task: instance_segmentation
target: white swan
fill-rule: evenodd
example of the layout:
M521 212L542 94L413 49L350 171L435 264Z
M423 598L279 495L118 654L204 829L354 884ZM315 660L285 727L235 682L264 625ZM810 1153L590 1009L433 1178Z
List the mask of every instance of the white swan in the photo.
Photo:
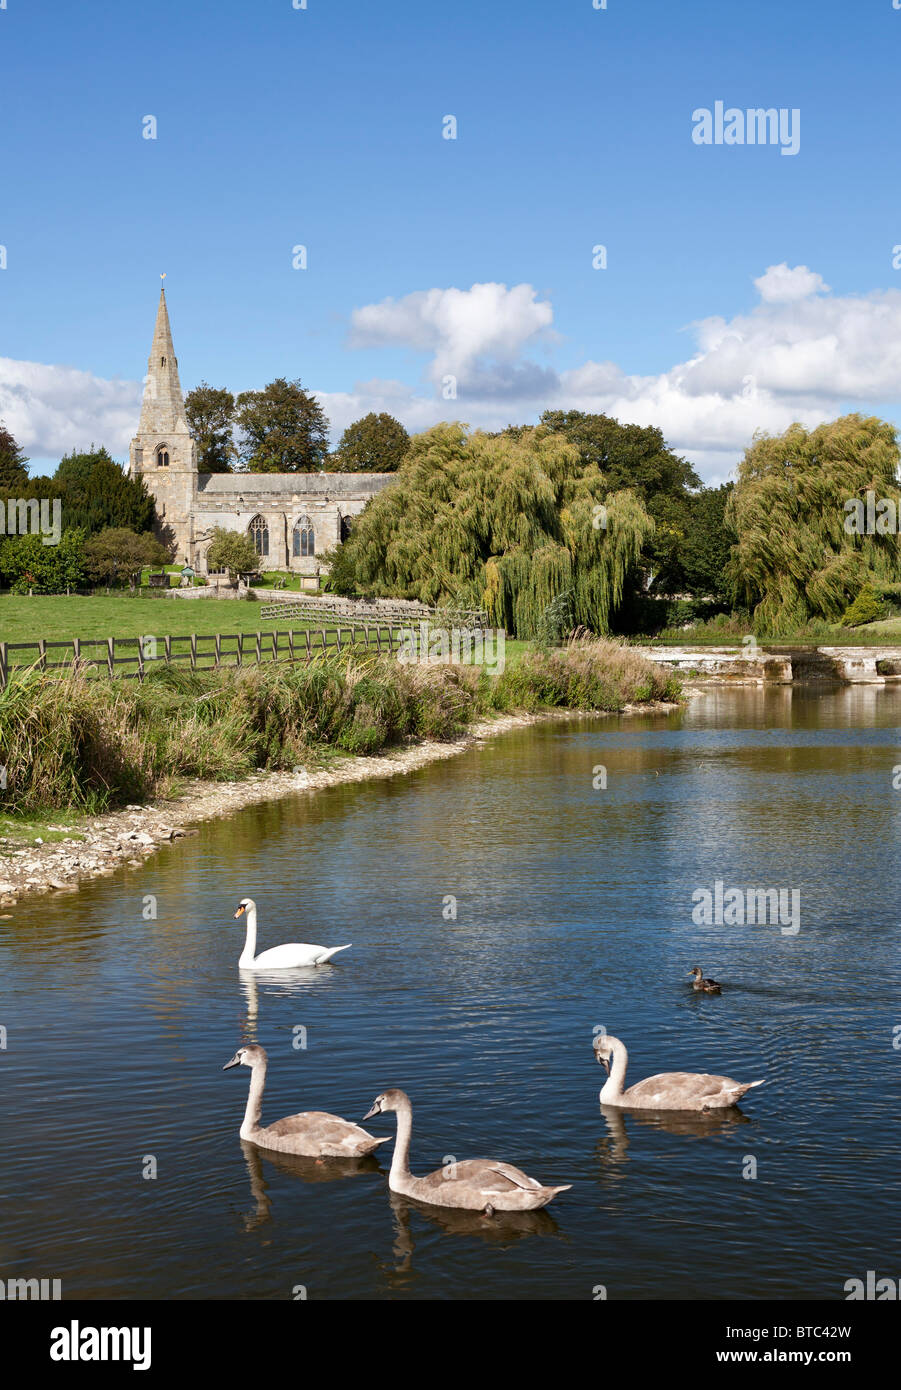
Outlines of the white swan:
M264 1148L301 1156L347 1158L367 1155L387 1140L375 1138L358 1125L326 1112L304 1112L286 1117L266 1127L261 1126L261 1103L267 1068L267 1055L263 1046L252 1044L240 1048L223 1070L242 1064L251 1068L251 1079L245 1115L240 1130L240 1138Z
M307 943L290 943L271 948L255 956L257 929L257 910L254 900L243 898L234 914L236 919L247 912L247 931L244 947L238 963L241 969L258 970L284 969L319 965L328 962L337 952L351 948L350 944L333 948Z
M409 1170L409 1153L412 1125L412 1107L408 1096L401 1089L390 1089L376 1098L363 1122L380 1113L393 1112L397 1113L397 1134L389 1177L390 1191L436 1206L482 1211L489 1215L497 1211L527 1211L544 1207L558 1193L569 1189L570 1184L548 1188L509 1163L486 1160L453 1161L424 1177L414 1177Z
M681 1072L657 1074L638 1083L624 1091L623 1086L628 1060L627 1048L620 1040L610 1035L597 1035L593 1044L597 1061L605 1068L608 1078L599 1095L601 1104L628 1108L667 1111L707 1111L735 1105L747 1091L764 1083L760 1081L742 1084L724 1076Z

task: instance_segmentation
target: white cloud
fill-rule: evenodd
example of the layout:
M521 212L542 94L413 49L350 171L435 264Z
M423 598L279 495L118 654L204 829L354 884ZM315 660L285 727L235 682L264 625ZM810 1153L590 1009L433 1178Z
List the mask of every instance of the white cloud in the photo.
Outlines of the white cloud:
M707 481L721 481L731 473L757 429L780 433L797 419L809 427L845 410L898 399L898 362L901 358L901 293L897 289L834 297L818 272L785 264L770 267L754 282L761 300L748 314L703 319L690 326L697 346L693 355L657 376L626 375L615 362L592 362L558 372L516 355L533 339L551 337L550 305L537 303L531 286L490 286L504 326L497 333L507 350L498 363L490 360L495 344L483 322L476 349L464 352L440 313L421 312L421 306L451 295L458 304L477 291L430 291L358 310L353 321L383 326L383 341L433 353L427 379L434 381L455 361L460 368L459 396L455 403L411 393L406 408L397 399L394 410L410 429L452 415L491 429L532 418L548 407L609 413L625 422L659 425L671 446L690 457ZM480 321L475 304L487 310L489 303L477 297L467 311L470 321ZM528 316L526 305L542 311L540 324ZM366 346L380 340L374 331Z
M808 297L816 293L829 292L829 287L818 273L812 271L806 266L789 267L787 263L783 262L778 265L769 267L763 275L753 282L764 302L775 303L787 303Z
M28 456L43 458L57 458L74 449L86 449L93 443L106 446L115 457L126 454L138 420L142 390L142 383L120 379L108 380L74 368L0 358L0 418Z
M549 341L553 310L549 301L538 301L534 288L524 283L511 288L494 283L475 284L468 290L453 288L423 291L359 308L352 313L349 346L362 348L396 346L431 353L427 377L438 386L449 375L461 386L492 395L531 394L539 384L533 364L519 362L524 346L539 340Z
M673 448L691 458L706 481L721 481L733 470L756 429L779 433L796 420L810 426L851 408L873 409L899 398L897 365L901 357L901 290L875 290L865 294L833 295L816 271L784 264L770 267L755 281L761 300L748 314L703 319L689 326L696 343L692 355L658 375L628 375L614 362L586 362L562 371L532 360L526 353L555 343L552 306L529 285L480 284L468 289L433 289L362 307L353 313L350 344L359 347L400 347L428 355L423 386L386 378L358 382L350 392L317 393L332 423L335 441L348 423L371 411L388 411L414 432L451 417L488 429L533 420L546 408L572 408L607 413L627 422L658 425ZM53 457L96 440L123 455L138 420L141 386L137 382L107 381L74 369L0 359L0 416L31 456ZM441 387L445 376L456 377L457 399L445 399Z

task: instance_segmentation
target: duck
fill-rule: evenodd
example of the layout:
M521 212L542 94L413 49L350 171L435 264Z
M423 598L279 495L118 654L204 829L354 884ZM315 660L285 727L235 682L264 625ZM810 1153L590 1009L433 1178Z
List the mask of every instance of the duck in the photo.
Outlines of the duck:
M711 993L720 993L722 988L721 984L713 978L705 978L700 967L696 966L691 969L688 973L693 979L693 990Z
M257 970L287 969L322 965L328 962L339 952L350 948L352 944L331 948L308 943L290 943L267 949L259 955L255 955L257 931L257 907L253 899L242 898L234 914L235 920L247 912L247 929L244 947L238 963L240 969Z
M412 1125L412 1105L409 1097L402 1089L392 1088L377 1096L362 1122L379 1114L392 1113L397 1114L397 1134L389 1176L389 1188L393 1192L433 1206L478 1211L492 1217L496 1211L530 1211L545 1207L556 1195L569 1189L571 1185L545 1186L513 1165L492 1160L453 1161L423 1177L413 1176L408 1165Z
M326 1112L311 1111L294 1114L265 1127L260 1124L262 1095L264 1090L268 1060L266 1051L260 1044L248 1044L239 1048L223 1070L242 1065L251 1068L250 1086L244 1118L239 1131L241 1139L265 1149L307 1157L357 1158L368 1154L388 1140L372 1136L359 1125Z
M744 1083L719 1075L678 1072L657 1074L623 1090L623 1084L628 1063L627 1049L622 1041L611 1035L602 1034L595 1037L593 1045L597 1061L604 1066L608 1078L600 1093L600 1103L630 1109L648 1109L664 1111L708 1111L733 1106L750 1090L763 1084L762 1080Z

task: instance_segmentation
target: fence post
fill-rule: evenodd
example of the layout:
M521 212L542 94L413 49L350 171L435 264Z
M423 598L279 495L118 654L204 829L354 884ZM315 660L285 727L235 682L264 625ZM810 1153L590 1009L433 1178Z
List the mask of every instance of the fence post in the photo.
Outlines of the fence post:
M307 661L309 662L312 658L312 650L310 629L308 627L305 631L305 638Z
M341 640L341 629L340 622L336 629L336 643L337 651L340 655L342 649Z
M164 643L165 659L167 667L171 666L171 637L168 635L164 635Z
M221 634L216 633L215 636L215 665L218 669L221 663Z
M192 633L191 636L191 666L192 670L196 670L197 648L197 641L196 634Z
M46 643L44 639L39 640L39 665L42 672L46 671Z
M107 660L109 676L112 678L114 675L114 668L115 638L110 636L107 640Z
M272 658L273 662L277 662L278 658L278 634L276 630L273 630L272 635Z
M0 690L5 689L7 678L7 646L6 642L0 642Z
M76 637L73 640L73 667L76 668L80 665L81 653L81 645L80 638Z
M138 664L138 677L140 682L143 682L145 673L144 669L143 648L143 639L139 636L137 640Z
M261 634L258 630L255 635L255 646L256 662L259 666L261 662Z
M288 635L289 643L289 653L290 661L293 662L295 658L294 637L293 629L289 629Z

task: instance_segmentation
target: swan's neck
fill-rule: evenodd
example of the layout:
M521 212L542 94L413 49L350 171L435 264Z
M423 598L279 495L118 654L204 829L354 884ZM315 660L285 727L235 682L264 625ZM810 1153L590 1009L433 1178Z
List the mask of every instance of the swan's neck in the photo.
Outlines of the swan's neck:
M413 1181L409 1166L409 1155L412 1127L412 1108L408 1100L403 1106L396 1111L397 1119L397 1131L389 1177L389 1184L396 1189L399 1182L409 1182Z
M244 1139L251 1138L255 1130L260 1127L262 1094L265 1086L266 1070L266 1065L264 1061L258 1061L252 1068L248 1098L244 1117L240 1130L240 1137Z
M623 1093L623 1087L628 1061L628 1054L625 1045L616 1039L613 1043L613 1056L611 1064L610 1074L600 1093L600 1103L608 1103L621 1097Z
M252 966L255 958L255 954L257 934L257 921L256 906L247 909L246 928L246 938L242 954L239 960L239 967Z

